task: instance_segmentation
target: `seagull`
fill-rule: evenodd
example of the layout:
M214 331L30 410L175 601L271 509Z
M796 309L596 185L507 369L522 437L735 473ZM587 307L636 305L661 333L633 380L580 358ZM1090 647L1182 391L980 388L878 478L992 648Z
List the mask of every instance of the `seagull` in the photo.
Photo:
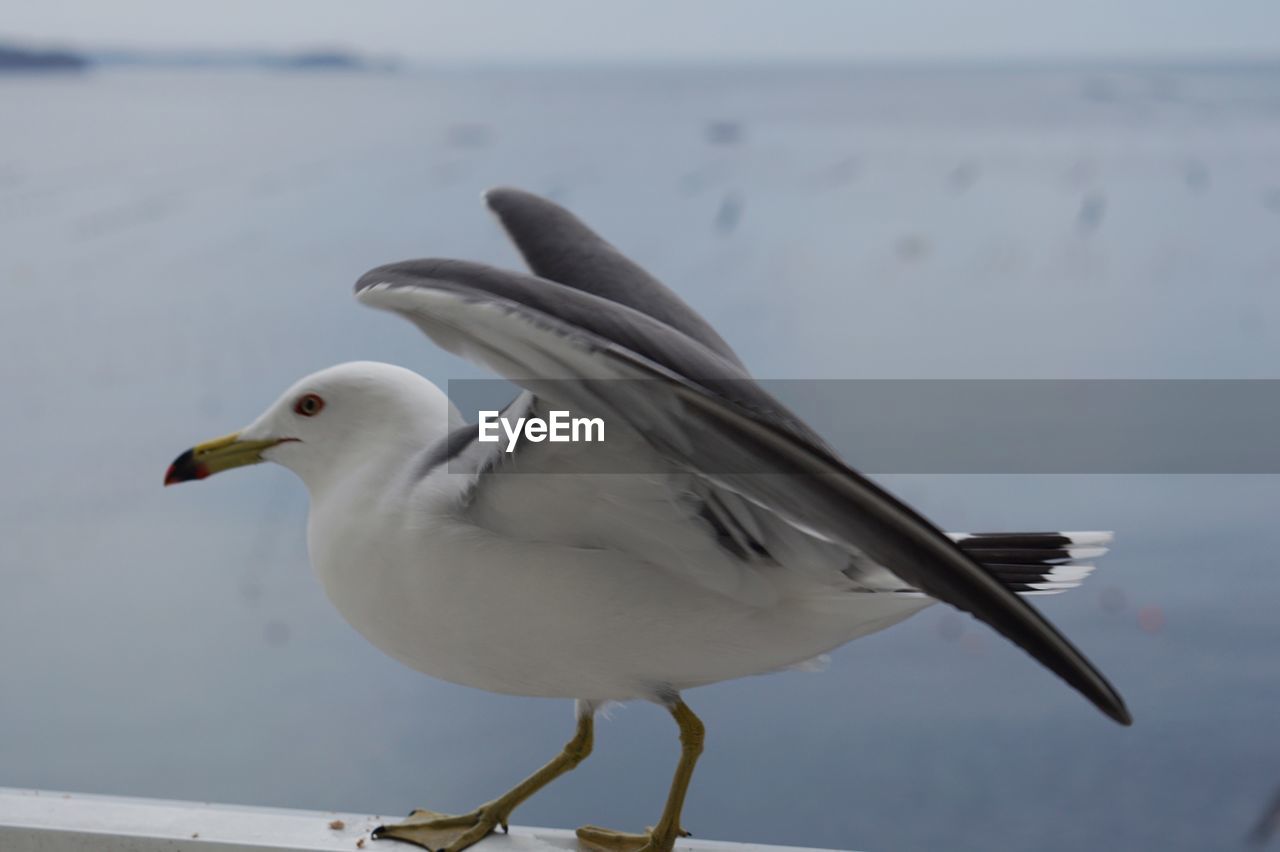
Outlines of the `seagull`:
M484 199L523 256L533 275L458 260L422 259L379 266L358 279L357 300L408 319L437 344L513 382L521 391L501 414L518 422L569 411L599 418L607 428L602 443L542 441L528 428L515 441L488 441L436 385L407 368L372 362L345 363L302 378L242 431L187 449L167 469L166 486L269 460L295 471L309 491L308 551L328 597L349 623L384 653L429 676L491 692L575 700L576 732L557 756L506 793L463 815L420 810L374 835L456 852L503 828L518 805L591 754L596 711L605 703L647 700L667 708L678 728L682 752L658 822L638 834L585 825L576 832L584 845L607 852L669 852L684 835L681 812L706 729L681 696L693 687L796 667L941 602L971 614L1023 649L1121 725L1132 723L1122 698L1085 657L1023 598L1078 586L1110 540L1110 533L946 533L842 461L823 439L754 381L728 343L678 296L562 207L524 190L494 189Z

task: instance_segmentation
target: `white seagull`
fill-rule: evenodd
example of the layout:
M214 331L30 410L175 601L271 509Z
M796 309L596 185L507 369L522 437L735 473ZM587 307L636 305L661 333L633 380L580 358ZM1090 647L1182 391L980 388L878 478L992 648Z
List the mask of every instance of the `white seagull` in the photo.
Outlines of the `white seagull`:
M599 418L607 427L604 443L553 443L524 437L510 453L505 440L487 443L436 385L403 367L365 362L342 364L301 379L243 431L188 449L168 469L166 485L268 460L297 472L309 491L308 552L329 598L349 623L386 654L430 676L496 693L576 699L577 732L559 755L505 794L462 816L416 811L403 823L381 827L375 835L458 852L506 824L517 805L591 753L594 713L604 702L643 699L665 705L678 724L682 751L665 807L653 828L635 835L589 826L577 830L584 844L611 852L670 851L682 835L681 810L705 729L680 696L691 687L797 666L941 601L978 617L1051 670L1118 723L1131 723L1123 701L1102 675L1019 594L1052 593L1078 584L1111 537L1108 533L947 534L841 461L823 440L756 383L724 340L682 300L561 207L529 193L500 188L485 195L488 205L516 243L534 276L456 260L413 260L374 268L355 285L361 303L402 314L446 350L477 362L525 389L503 413L511 420L563 410Z

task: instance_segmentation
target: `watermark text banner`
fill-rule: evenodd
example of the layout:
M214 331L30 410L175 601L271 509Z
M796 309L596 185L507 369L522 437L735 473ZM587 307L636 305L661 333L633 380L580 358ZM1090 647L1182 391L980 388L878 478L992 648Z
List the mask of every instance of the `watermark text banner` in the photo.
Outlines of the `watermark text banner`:
M816 431L854 468L869 473L1035 474L1147 474L1280 473L1280 380L769 380L757 385ZM539 389L548 401L596 399L631 400L630 405L643 407L645 398L664 396L642 382L617 382L613 388L603 381L542 382ZM447 391L468 420L474 421L480 409L501 409L518 390L499 380L450 381ZM717 391L749 407L760 407L760 392L741 381L716 382ZM576 407L573 415L605 417L607 433L619 416ZM691 418L687 425L708 440L705 424ZM762 458L759 473L793 472L768 469L770 462ZM583 444L583 452L605 452L607 441L592 450Z

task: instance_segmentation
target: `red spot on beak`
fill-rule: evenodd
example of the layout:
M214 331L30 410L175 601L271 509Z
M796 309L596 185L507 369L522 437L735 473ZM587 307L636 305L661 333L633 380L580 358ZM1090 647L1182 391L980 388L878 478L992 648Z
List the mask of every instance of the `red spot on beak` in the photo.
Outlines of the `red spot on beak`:
M182 482L206 478L209 474L207 466L194 460L194 450L188 450L178 457L169 467L165 475L164 484L166 486Z

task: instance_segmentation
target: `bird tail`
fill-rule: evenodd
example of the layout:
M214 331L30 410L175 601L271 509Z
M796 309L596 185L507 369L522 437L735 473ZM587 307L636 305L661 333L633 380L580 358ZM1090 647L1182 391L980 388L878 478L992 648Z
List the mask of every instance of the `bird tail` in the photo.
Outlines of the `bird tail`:
M1111 532L1084 532L947 533L949 537L963 550L1010 590L1023 595L1052 595L1076 587L1094 570L1093 561L1106 553L1113 536Z

